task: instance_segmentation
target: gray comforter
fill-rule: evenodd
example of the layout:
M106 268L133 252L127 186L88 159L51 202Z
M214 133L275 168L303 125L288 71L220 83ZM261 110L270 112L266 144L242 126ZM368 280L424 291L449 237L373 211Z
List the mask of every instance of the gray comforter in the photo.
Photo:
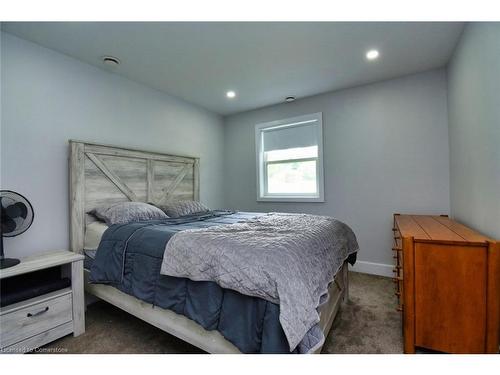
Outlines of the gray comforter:
M280 320L291 350L299 346L299 352L311 352L324 343L324 336L318 324L319 320L318 308L321 298L327 291L328 286L348 256L358 250L358 246L355 235L347 225L331 217L300 214L285 214L271 213L245 222L200 229L182 231L174 235L166 246L160 274L178 277L183 277L198 281L214 281L222 287L235 290L243 294L262 298L280 305Z

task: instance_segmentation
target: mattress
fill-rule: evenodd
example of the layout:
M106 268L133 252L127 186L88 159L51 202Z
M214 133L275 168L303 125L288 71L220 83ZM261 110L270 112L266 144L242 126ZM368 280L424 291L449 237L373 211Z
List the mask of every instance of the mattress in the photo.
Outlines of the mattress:
M90 223L86 226L84 238L84 248L83 252L85 257L84 260L84 268L90 270L98 248L99 244L104 233L109 226L103 222L99 221L95 221Z
M99 221L94 221L86 226L84 240L84 251L96 251L98 247L102 237L108 226L106 223Z

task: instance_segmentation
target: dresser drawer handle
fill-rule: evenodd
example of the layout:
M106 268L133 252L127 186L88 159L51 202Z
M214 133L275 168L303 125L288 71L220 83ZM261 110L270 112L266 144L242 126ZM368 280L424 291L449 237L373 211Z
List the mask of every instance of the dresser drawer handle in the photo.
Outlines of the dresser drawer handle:
M29 313L28 312L27 317L35 317L40 315L48 311L49 309L48 305L47 307L44 308L44 309L32 314L33 313Z

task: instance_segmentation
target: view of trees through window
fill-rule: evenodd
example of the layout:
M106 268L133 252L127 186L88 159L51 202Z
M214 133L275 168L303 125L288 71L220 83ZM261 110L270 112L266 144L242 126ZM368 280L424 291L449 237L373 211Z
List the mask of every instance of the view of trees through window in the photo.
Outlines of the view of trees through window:
M318 146L312 146L306 147L269 151L265 153L266 172L267 182L267 194L317 194L317 170Z

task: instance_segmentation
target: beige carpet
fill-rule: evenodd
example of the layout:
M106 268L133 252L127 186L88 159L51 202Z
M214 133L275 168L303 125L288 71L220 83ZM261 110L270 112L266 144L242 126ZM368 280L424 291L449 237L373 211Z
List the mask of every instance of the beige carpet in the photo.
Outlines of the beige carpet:
M336 318L323 348L323 353L402 353L401 316L395 309L396 303L391 279L382 277L350 272L350 299L347 304L343 304ZM104 302L98 302L89 306L86 313L86 333L76 338L68 336L43 347L49 349L60 348L67 353L203 353L202 351Z
M397 302L394 292L394 286L392 279L388 278L358 273L350 273L350 295L349 302L343 305L334 322L323 349L323 353L367 354L372 353L403 353L403 343L401 313L396 311Z

